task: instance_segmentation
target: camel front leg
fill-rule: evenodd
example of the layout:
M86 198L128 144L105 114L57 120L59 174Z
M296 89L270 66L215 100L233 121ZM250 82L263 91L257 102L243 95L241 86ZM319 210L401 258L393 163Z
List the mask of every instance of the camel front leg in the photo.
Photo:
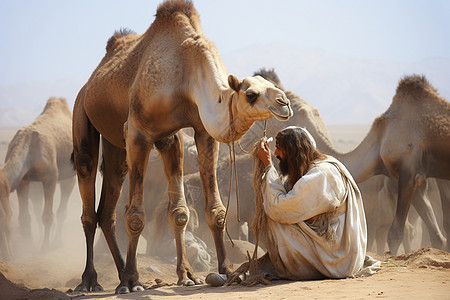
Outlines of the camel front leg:
M136 258L138 242L145 225L145 213L143 193L144 181L145 173L147 166L149 154L152 147L151 143L147 142L145 136L132 126L129 123L126 130L126 152L128 168L129 182L129 199L125 214L125 225L127 230L128 242L126 264L121 276L121 281L115 292L119 294L145 290L139 280L139 274L137 268Z
M395 211L397 206L398 196L398 183L393 179L388 177L384 177L383 182L381 189L378 193L377 207L378 213L376 216L377 225L376 234L377 254L383 255L386 247L387 239L389 230L395 216Z
M8 203L4 202L2 198L0 201L0 260L7 262L12 261L13 257L10 244L11 228L10 222L12 213ZM9 198L5 199L9 201Z
M164 170L168 184L169 205L168 214L168 219L173 231L176 243L177 255L177 265L178 285L190 286L197 284L203 284L203 281L195 276L192 268L188 261L185 246L185 231L189 218L189 210L186 203L183 184L183 160L184 152L182 139L177 135L158 141L155 145L161 155L164 165Z
M398 198L395 216L393 222L389 231L387 240L389 248L394 255L397 255L398 250L403 238L405 224L412 200L412 198L416 189L413 176L407 172L403 172L403 174L401 173L398 180Z
M10 196L9 184L1 169L0 169L0 260L9 261L13 259L10 243L11 231L11 223L12 211L10 205L9 194Z
M216 174L218 155L218 142L216 141L204 130L196 130L195 134L195 138L198 154L198 163L200 176L205 197L205 210L207 223L212 233L216 249L218 264L218 271L222 274L227 274L231 273L233 267L226 254L224 239L225 227L225 208L220 198L217 181Z

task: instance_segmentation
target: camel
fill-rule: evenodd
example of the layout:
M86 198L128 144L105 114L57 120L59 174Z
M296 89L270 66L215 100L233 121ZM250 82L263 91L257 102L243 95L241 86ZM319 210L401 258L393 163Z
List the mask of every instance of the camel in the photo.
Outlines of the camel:
M371 178L359 184L364 200L368 226L368 249L372 248L373 241L377 240L377 253L383 254L387 237L387 231L392 222L395 212L397 193L396 181L383 175L379 175ZM285 123L275 122L268 120L267 135L274 136L277 131L288 125L295 125L305 127L312 133L321 151L337 153L328 130L317 109L291 91L285 91L291 101L291 105L295 113L293 117ZM250 174L252 167L252 158L245 154L235 156L238 167L239 201L241 222L237 222L236 207L236 201L233 190L231 194L230 205L227 216L228 231L233 239L247 239L235 229L242 227L247 223L251 222L254 214L253 200L254 196ZM227 199L229 192L229 156L227 152L228 148L221 144L219 162L217 168L220 192L222 199ZM201 223L205 218L201 210L203 200L198 192L200 184L200 176L197 172L183 177L187 192L187 196L199 212ZM262 122L256 122L240 141L245 149L261 137L264 131ZM261 69L253 75L260 75L272 82L278 87L285 90L274 70ZM406 253L411 249L410 242L413 228L407 223L408 236L403 237L403 244ZM162 175L153 173L145 179L154 178L145 185L159 185L158 180ZM211 244L202 230L203 226L200 226L200 237ZM152 209L148 201L146 205L146 209ZM352 156L346 156L346 161L352 160ZM189 159L184 159L186 164ZM430 230L434 230L435 224Z
M146 255L153 255L151 248L157 248L157 245L152 245L151 242L155 235L154 232L158 232L157 236L161 236L158 231L167 232L168 228L161 228L162 222L153 222L156 207L158 206L160 201L168 201L167 194L168 185L164 173L164 166L157 152L151 152L149 158L144 184L145 206L145 216L152 216L147 222L142 233L142 237L147 241L147 246ZM197 160L197 151L195 147L195 141L189 128L184 128L178 132L183 135L184 148L183 173L184 176L194 173L198 173ZM116 215L121 216L125 214L126 203L128 202L129 184L128 176L126 176L117 205L116 211ZM116 237L118 240L120 251L126 251L127 241L127 235L123 217L116 220ZM106 250L106 243L99 239L96 247L100 251ZM154 225L148 223L154 223L159 228L152 228ZM202 194L201 184L198 187ZM170 226L167 221L163 224ZM190 192L185 190L185 195ZM186 199L190 199L189 194ZM148 225L152 229L147 229ZM190 219L188 225L192 221Z
M42 217L42 221L44 225L44 240L41 248L46 251L50 249L50 231L54 221L53 202L56 183L60 183L61 197L57 215L57 223L55 237L55 243L61 243L63 226L66 217L68 200L75 184L75 173L70 162L70 155L72 151L71 132L72 115L65 98L50 97L43 111L32 123L18 130L8 147L4 165L0 172L7 180L2 182L0 189L3 198L6 194L7 200L2 198L2 202L9 201L9 193L4 192L7 188L11 192L17 191L19 207L19 225L25 241L32 241L31 231L30 214L28 206L29 199L29 184L34 181L41 182L44 192L44 207Z
M241 228L245 223L251 224L254 214L254 196L252 172L252 167L253 163L251 155L238 150L236 156L239 196L239 213L237 210L234 184L232 184L232 193L229 192L230 182L230 165L227 145L221 144L219 159L217 170L219 183L219 190L222 197L228 204L228 195L230 204L227 214L227 223L228 231L232 238L247 240L242 233ZM333 143L331 136L318 110L293 92L285 90L277 75L273 69L270 70L262 69L252 74L255 76L261 76L273 83L274 85L284 91L290 100L292 108L294 112L293 116L286 122L278 122L273 119L267 120L267 137L275 136L277 132L287 126L293 125L306 127L315 138L319 149L324 147ZM263 136L264 132L264 122L255 122L255 123L240 141L243 150L246 151L251 148L253 144ZM195 189L199 181L199 173L185 176L185 183L188 189ZM202 202L201 199L193 199L194 206L198 211ZM254 238L249 231L248 239L254 243ZM205 218L199 210L199 218L201 222ZM200 230L200 237L209 242ZM238 214L241 220L238 223Z
M359 156L353 151L346 154L338 152L333 145L332 139L326 126L322 119L318 110L293 92L285 90L276 73L272 70L261 69L253 75L260 75L267 79L283 90L291 101L291 104L294 111L294 116L285 124L272 122L268 119L267 130L267 136L275 136L276 132L282 129L280 125L284 126L291 125L301 126L306 128L311 132L317 143L318 149L326 153L340 158L344 164L352 166L357 170L359 163ZM387 208L392 210L394 203L385 203L391 201L391 196L384 199L378 199L380 193L383 194L397 195L396 188L393 188L394 179L383 176L376 176L363 182L359 181L359 185L364 199L368 225L368 247L370 247L376 236L377 240L378 253L383 254L386 237L381 229L377 232L379 221L379 215L375 212L381 208L372 205L379 202L382 208ZM442 247L443 238L426 195L425 196L424 192L415 194L417 209L422 211L421 215L428 227L431 235L434 236L434 244L438 247ZM262 136L264 128L262 122L257 122L246 134L241 141L244 148L248 149L250 145ZM240 210L244 212L241 216L243 221L251 221L253 217L253 210ZM246 166L242 161L239 165L239 172L245 172L251 170L251 166ZM241 206L245 205L253 196L239 196L242 201ZM390 211L383 216L390 226L392 219L389 219ZM405 249L407 252L409 248L409 241L405 237L404 242ZM245 183L240 185L242 191L246 185L245 178L238 181ZM233 223L233 218L226 220L229 225ZM225 179L228 178L228 174L224 174ZM426 190L425 185L422 189ZM229 185L220 185L224 187ZM351 173L353 169L349 169ZM253 191L249 191L252 195Z
M445 239L440 231L429 200L425 195L427 178L436 178L440 192L445 223L444 228L448 235L450 231L449 212L449 205L450 154L447 150L450 145L450 103L438 94L424 76L412 75L401 79L399 83L391 105L386 112L375 119L369 132L362 142L352 151L345 154L339 153L330 148L327 152L342 161L348 168L357 183L361 182L373 176L381 174L394 179L398 182L398 198L395 217L389 231L388 238L389 249L396 255L402 239L407 215L411 204L415 207L420 216L429 229L432 245L437 248L445 248Z
M161 156L168 185L169 204L168 217L176 239L178 285L202 284L202 280L196 276L186 257L184 242L184 232L189 216L182 184L183 171L182 167L183 153L182 139L176 132L185 127L193 127L198 156L198 166L201 176L206 205L207 222L215 241L219 273L231 273L232 265L226 255L224 244L225 210L218 191L216 175L216 166L218 155L218 142L227 143L238 139L258 120L264 120L274 116L280 120L288 120L292 115L289 100L283 92L268 81L258 76L245 77L241 80L228 73L214 44L203 34L198 13L190 1L166 1L158 6L155 19L146 32L141 35L125 31L117 32L109 39L104 57L87 82L78 93L74 106L73 125L73 163L77 172L79 188L83 203L82 222L86 240L87 257L81 283L76 287L76 291L103 290L98 282L93 260L93 242L97 224L101 227L115 262L120 281L115 293L126 293L143 290L136 264L137 243L145 223L143 184L150 151L154 145ZM127 258L126 264L121 255L115 235L115 208L126 172L129 176L129 199L125 215L125 222L128 238ZM95 180L99 155L100 134L102 143L102 161L103 180L99 206L95 212Z

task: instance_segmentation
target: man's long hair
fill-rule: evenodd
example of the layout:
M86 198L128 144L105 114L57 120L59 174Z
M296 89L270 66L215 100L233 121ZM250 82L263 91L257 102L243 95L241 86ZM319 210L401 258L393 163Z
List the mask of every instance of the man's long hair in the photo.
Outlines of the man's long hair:
M318 151L306 131L299 127L288 127L279 132L276 137L276 145L284 154L284 159L280 159L280 168L283 174L282 175L286 177L286 186L287 190L290 190L298 180L310 170L314 162L319 159L324 159L327 157ZM285 166L284 171L282 165L284 164Z

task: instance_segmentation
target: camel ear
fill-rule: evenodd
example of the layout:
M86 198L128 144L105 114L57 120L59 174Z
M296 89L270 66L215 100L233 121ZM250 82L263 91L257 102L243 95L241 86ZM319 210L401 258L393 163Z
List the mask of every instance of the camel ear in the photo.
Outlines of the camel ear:
M230 74L228 77L228 82L230 86L234 91L239 92L240 90L240 85L241 85L239 81L235 76Z

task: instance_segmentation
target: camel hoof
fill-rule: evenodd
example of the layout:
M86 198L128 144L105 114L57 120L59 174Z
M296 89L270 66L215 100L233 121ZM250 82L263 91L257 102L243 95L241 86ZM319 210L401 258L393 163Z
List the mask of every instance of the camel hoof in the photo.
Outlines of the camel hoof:
M118 286L115 291L115 294L126 294L130 293L130 291L128 287L126 286Z
M74 292L88 292L88 290L86 286L82 283L78 285L74 290Z
M179 284L179 285L186 286L193 286L195 285L194 281L190 279L185 279L187 280L182 280Z
M97 292L103 292L104 290L102 286L98 284L97 284L93 287L92 291Z
M144 291L144 290L143 286L139 285L137 285L132 288L132 292L137 292Z
M195 285L201 285L205 283L202 279L196 278L198 279L194 279Z

